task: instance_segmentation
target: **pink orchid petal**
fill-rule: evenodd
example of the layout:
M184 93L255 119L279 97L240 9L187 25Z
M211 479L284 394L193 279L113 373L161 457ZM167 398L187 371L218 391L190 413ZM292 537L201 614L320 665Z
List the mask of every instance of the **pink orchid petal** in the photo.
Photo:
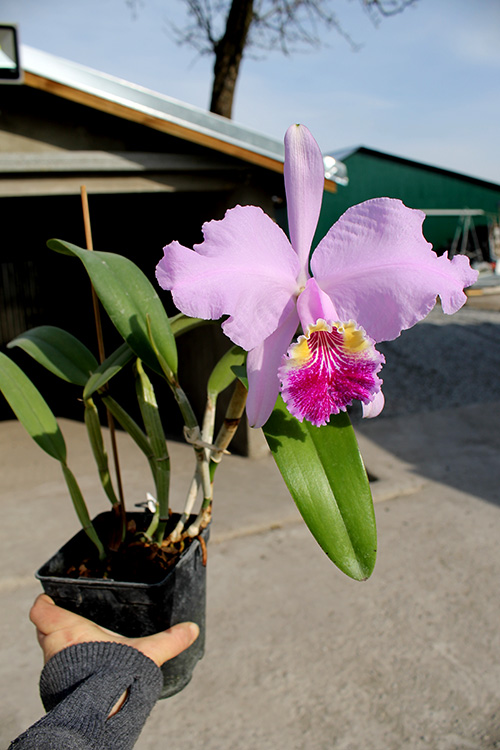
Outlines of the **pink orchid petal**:
M315 279L311 278L308 281L303 292L299 295L297 303L297 310L302 328L305 332L308 326L313 325L320 319L330 322L339 321L339 316L329 296L320 289Z
M285 157L284 174L288 216L289 231L291 243L299 258L302 271L300 283L304 283L309 274L307 271L309 255L320 212L324 187L324 167L322 155L318 145L307 128L302 125L292 125L287 131L285 137Z
M249 352L247 359L247 371L249 387L246 409L249 422L252 427L262 427L267 421L275 405L279 390L278 367L297 329L299 322L295 307L273 334L266 339L262 344Z
M446 256L438 257L422 234L423 213L406 207L398 200L381 198L368 201L348 209L320 243L312 256L311 267L318 284L331 298L341 320L353 319L377 342L396 338L401 332L425 317L435 305L437 294L441 297L443 310L449 314L457 310L467 301L462 289L476 281L477 273L470 269L468 259L458 255L450 261Z
M260 344L276 329L283 314L287 314L294 305L294 296L297 290L298 260L285 234L260 208L252 206L238 206L226 212L224 220L207 222L203 227L204 243L195 246L193 251L174 241L164 248L164 258L158 263L156 274L160 286L171 290L176 307L186 315L208 319L217 319L224 315L230 316L222 326L227 337L248 351Z
M366 404L362 402L362 414L363 418L373 418L379 415L383 409L385 404L385 399L382 390L379 390L375 395L372 401Z

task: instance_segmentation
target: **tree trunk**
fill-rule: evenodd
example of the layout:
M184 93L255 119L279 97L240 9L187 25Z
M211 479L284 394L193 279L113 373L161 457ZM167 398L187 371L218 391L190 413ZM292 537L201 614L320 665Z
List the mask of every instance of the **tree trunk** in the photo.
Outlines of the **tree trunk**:
M227 17L225 33L214 47L215 58L214 73L210 111L230 119L232 114L232 107L236 83L249 29L253 18L253 0L233 0Z

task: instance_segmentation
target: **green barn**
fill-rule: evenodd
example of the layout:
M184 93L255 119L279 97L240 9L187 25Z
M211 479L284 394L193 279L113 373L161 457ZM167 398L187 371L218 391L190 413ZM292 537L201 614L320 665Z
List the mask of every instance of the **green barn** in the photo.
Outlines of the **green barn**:
M368 199L384 196L401 199L407 206L424 210L427 215L424 225L424 234L439 254L447 250L454 252L467 252L475 260L493 260L493 228L499 223L500 203L500 185L361 146L324 156L327 170L330 161L333 167L338 159L347 167L348 183L334 194L325 194L316 240L318 241L347 208Z

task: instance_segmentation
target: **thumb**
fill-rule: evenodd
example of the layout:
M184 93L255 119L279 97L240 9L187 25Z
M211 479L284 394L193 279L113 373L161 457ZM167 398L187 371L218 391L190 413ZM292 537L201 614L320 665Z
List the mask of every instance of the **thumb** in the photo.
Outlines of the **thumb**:
M178 655L189 647L197 638L199 634L199 628L197 624L190 622L185 622L176 625L165 631L160 632L144 638L139 638L132 644L155 662L159 666Z

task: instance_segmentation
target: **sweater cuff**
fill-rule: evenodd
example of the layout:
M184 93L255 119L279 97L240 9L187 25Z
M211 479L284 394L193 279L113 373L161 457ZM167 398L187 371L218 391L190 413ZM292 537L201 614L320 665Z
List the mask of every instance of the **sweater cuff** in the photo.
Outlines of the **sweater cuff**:
M122 680L116 680L117 675L122 675L129 684L135 680L141 683L141 687L147 694L147 700L153 704L158 699L163 683L161 670L155 663L141 652L128 645L112 642L90 642L70 646L59 652L47 662L40 676L40 694L45 710L50 711L69 695L80 685L98 672L105 675L114 675L115 684L119 683L116 701L124 690L121 686ZM95 696L99 700L114 699L108 692L110 686L108 682L105 688L107 695Z

